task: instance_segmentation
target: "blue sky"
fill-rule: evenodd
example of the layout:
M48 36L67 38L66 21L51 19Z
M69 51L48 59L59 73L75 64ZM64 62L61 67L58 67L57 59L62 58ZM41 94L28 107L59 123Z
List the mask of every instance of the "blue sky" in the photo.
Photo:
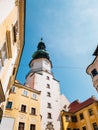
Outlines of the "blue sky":
M60 85L61 91L72 103L73 100L80 99L80 102L81 101L85 100L93 95L95 95L98 99L98 95L96 91L93 87L92 80L90 76L86 74L86 69L89 64L93 61L95 57L93 56L92 55L98 43L98 0L44 0L27 0L26 5L26 19L25 40L25 45L22 56L19 69L17 76L17 78L21 83L25 83L25 77L29 70L29 66L28 65L32 57L32 55L37 48L38 42L39 42L41 37L43 37L43 41L45 42L48 53L49 52L51 60L53 65L53 69L54 77L58 80L60 81Z

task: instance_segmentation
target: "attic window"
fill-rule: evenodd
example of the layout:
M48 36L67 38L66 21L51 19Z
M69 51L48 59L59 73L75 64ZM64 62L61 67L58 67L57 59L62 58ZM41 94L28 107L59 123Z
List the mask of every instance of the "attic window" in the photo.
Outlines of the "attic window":
M91 73L93 77L97 75L98 73L96 69L93 69L91 72Z

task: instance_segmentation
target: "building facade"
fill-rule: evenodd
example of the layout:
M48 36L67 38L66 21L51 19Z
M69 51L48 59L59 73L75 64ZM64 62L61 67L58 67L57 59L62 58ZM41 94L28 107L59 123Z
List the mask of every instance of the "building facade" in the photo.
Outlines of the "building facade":
M0 103L5 101L8 94L9 88L13 85L15 78L19 63L23 47L24 43L24 18L25 12L24 14L25 6L25 0L0 0L0 10L1 8L0 15ZM0 119L2 116L2 109L4 109L3 105L0 112Z
M94 98L96 97L92 97L83 102L82 103L77 100L73 102L69 105L69 109L68 111L64 111L64 110L61 112L62 122L63 129L61 130L98 130L98 100L96 99Z
M41 109L40 107L41 115L41 130L58 130L62 129L61 126L60 121L61 123L60 112L61 110L64 105L66 104L66 106L70 103L66 97L64 101L63 95L61 99L60 89L59 81L54 78L52 71L52 63L49 56L48 52L46 51L46 47L44 43L42 41L38 43L37 50L34 54L33 53L32 59L29 64L30 70L26 77L26 81L25 85L31 88L41 91ZM62 98L62 106L60 103Z
M93 85L97 92L98 92L98 45L93 55L95 56L95 58L93 62L88 66L86 70L87 74L89 74L90 75L92 79Z
M2 126L0 129L3 130L3 128L7 130L40 130L41 128L40 129L41 123L40 125L41 120L40 111L40 92L31 88L29 88L17 82L15 82L15 84L11 87L8 98L7 99L6 106L4 114L4 117L3 117L7 123L5 126L4 124L2 129ZM10 129L7 128L10 126ZM11 127L12 125L12 129Z

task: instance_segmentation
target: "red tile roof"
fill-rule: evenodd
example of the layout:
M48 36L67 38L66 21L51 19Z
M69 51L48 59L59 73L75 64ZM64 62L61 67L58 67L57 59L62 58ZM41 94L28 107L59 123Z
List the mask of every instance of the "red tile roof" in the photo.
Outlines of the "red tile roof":
M97 102L98 100L97 100L93 97L90 98L83 102L78 102L80 101L76 100L69 105L69 111L67 111L73 113L78 111L94 103L95 102Z

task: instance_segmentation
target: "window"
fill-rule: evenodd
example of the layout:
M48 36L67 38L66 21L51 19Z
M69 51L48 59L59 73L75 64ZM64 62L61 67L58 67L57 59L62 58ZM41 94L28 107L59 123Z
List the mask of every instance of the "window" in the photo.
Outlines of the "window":
M23 93L24 96L27 96L28 95L28 91L24 90Z
M6 108L11 109L12 107L12 102L10 101L9 100L6 106Z
M18 21L16 21L15 25L13 27L13 42L16 42L17 38L18 28Z
M71 130L71 128L67 128L67 130Z
M84 119L83 113L80 113L80 120Z
M14 93L16 92L16 89L14 85L11 89L11 92Z
M32 96L33 99L37 99L37 95L33 93Z
M93 77L97 75L98 73L96 69L93 69L91 72Z
M83 129L81 130L86 130L86 126L85 126L81 128Z
M47 84L47 88L50 88L50 86L51 85Z
M6 41L0 51L0 65L1 67L4 66L4 62L6 58L7 60L7 54L6 43Z
M30 126L30 130L36 130L36 125L32 124Z
M7 60L7 53L6 46L6 42L5 42L1 50L2 59L4 62L6 58Z
M68 123L70 120L70 119L69 115L65 115L65 118Z
M32 115L36 115L36 109L35 108L31 108L31 113Z
M89 115L92 116L94 114L92 109L88 109Z
M51 103L48 103L47 106L49 108L51 108Z
M21 112L26 112L26 105L21 105Z
M94 130L98 130L98 128L96 123L95 121L92 125Z
M52 119L51 113L48 113L48 114L47 118L50 119Z
M26 130L24 129L25 127L25 123L19 122L19 125L18 130Z
M75 116L71 116L72 122L77 122L77 117Z
M49 76L48 75L46 79L49 80Z
M50 97L51 97L51 96L50 92L47 92L47 96Z

